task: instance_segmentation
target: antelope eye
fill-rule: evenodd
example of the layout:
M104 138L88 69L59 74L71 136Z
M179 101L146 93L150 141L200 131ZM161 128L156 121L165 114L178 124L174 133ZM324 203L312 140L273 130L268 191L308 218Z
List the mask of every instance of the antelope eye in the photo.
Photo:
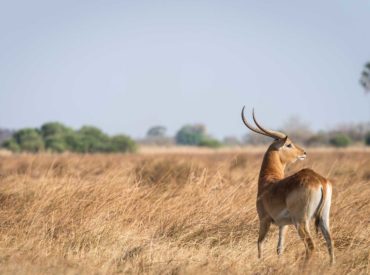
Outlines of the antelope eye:
M292 148L292 144L287 144L286 147L291 148Z

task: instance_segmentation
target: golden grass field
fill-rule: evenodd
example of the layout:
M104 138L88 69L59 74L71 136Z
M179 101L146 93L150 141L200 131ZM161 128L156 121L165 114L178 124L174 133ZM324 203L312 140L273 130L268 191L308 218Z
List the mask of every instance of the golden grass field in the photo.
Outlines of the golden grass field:
M214 274L370 274L370 152L363 150L334 150L308 151L308 160L293 165L286 171L288 175L304 167L310 167L335 181L331 217L332 233L335 242L336 264L330 268L329 259L322 235L318 235L312 230L317 249L309 266L302 270L304 247L293 227L288 231L285 254L280 258L276 255L277 229L274 225L267 238L263 260L258 260L256 244L258 228L258 220L255 207L257 180L263 152L259 151L235 151L175 153L154 152L131 155L54 155L50 154L1 156L0 164L0 274L111 274L118 273L141 274Z

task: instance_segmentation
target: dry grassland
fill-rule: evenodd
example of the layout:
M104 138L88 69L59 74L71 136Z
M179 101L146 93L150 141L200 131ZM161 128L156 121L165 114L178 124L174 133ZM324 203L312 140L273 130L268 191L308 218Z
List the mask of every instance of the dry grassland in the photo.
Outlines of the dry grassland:
M310 167L334 180L334 190L331 220L337 263L331 268L323 238L312 231L317 249L310 266L302 271L302 260L304 256L304 247L293 227L288 231L285 254L279 259L276 254L277 232L275 225L270 232L265 247L265 258L258 261L256 245L258 222L255 206L257 179L262 156L261 152L230 152L194 154L80 155L27 155L1 156L0 161L0 274L112 274L116 273L149 274L304 274L369 274L370 254L370 152L358 151L331 151L309 152L308 160L295 164L288 169L287 175L303 167Z

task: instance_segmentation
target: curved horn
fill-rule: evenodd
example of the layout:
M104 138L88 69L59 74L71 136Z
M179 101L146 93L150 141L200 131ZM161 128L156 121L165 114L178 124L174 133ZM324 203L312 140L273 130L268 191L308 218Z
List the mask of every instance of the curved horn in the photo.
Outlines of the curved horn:
M245 106L243 106L241 113L242 120L246 127L250 129L252 131L259 134L263 134L262 135L274 138L276 137L270 134L260 130L250 125L246 119L244 115L244 112Z
M253 109L252 113L253 119L258 128L267 134L275 138L282 139L287 137L287 135L280 132L266 129L259 124L256 119L254 109Z

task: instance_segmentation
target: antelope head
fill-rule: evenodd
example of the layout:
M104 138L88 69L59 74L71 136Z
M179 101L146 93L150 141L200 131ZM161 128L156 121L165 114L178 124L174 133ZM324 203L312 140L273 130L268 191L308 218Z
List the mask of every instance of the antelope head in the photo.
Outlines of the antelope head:
M274 139L273 143L270 145L268 151L274 151L278 152L281 163L285 164L289 164L294 162L297 160L303 160L306 158L306 154L305 150L292 142L289 137L285 134L280 132L267 129L260 124L257 120L253 109L252 114L253 120L257 127L250 125L244 115L245 106L244 106L241 113L242 119L246 127L255 133L270 137Z

